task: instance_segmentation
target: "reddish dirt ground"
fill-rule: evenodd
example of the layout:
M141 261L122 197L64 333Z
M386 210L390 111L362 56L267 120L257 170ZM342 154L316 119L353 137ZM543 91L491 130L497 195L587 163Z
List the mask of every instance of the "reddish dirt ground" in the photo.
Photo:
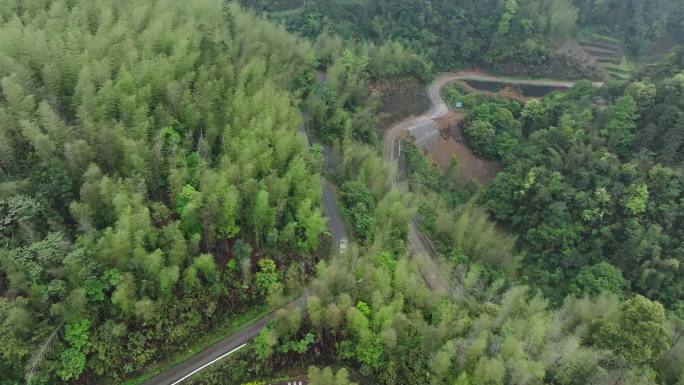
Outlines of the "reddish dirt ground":
M435 120L436 125L441 132L442 136L447 136L451 129L456 128L463 122L464 116L462 113L453 111L450 110L446 115L439 119Z
M441 138L427 150L431 160L437 164L442 171L446 170L450 160L453 156L457 157L462 181L466 182L472 179L483 185L488 185L502 168L501 162L482 159L472 153L465 143L461 142L457 142L452 138L445 139Z
M462 183L473 179L482 185L488 185L502 168L501 162L486 160L475 155L467 146L461 134L460 126L463 120L463 114L451 111L447 115L436 121L441 134L439 140L428 148L428 156L444 173L447 169L451 158L455 156L458 160L460 174Z

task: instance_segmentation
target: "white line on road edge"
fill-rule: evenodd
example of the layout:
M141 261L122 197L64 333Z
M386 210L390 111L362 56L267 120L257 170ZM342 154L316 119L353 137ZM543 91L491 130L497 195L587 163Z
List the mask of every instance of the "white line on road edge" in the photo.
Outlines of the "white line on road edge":
M175 382L174 382L170 385L176 385L180 383L188 378L193 375L207 367L224 358L229 355L246 346L246 344L243 344L238 347L230 351L202 366L196 369L180 379Z

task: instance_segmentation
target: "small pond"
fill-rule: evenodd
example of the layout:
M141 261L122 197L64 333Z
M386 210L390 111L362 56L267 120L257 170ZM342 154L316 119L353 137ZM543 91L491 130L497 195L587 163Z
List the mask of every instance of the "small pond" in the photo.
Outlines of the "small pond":
M547 95L554 91L566 91L567 87L537 85L515 84L492 81L468 80L464 82L469 86L477 90L497 93L498 92L505 88L511 88L518 92L522 97L542 97Z

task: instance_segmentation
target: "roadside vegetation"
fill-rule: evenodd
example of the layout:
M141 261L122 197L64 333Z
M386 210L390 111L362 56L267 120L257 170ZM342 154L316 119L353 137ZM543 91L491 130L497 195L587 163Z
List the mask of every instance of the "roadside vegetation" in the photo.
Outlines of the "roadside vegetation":
M579 38L591 41L605 42L624 49L626 55L637 58L649 54L649 48L667 38L681 43L684 35L684 3L680 0L634 1L610 0L597 2L593 0L491 0L472 2L405 0L382 0L378 1L348 0L317 1L312 0L288 13L271 12L269 16L285 25L290 31L312 38L329 33L348 38L383 44L388 41L395 41L429 59L437 69L449 71L458 68L481 67L491 71L529 75L537 77L554 77L587 78L601 75L600 68L575 55L562 52L557 49L563 42ZM272 2L241 0L243 4L268 12L277 9Z
M386 119L416 112L420 107L399 105L404 96L387 98L383 84L428 82L436 70L475 66L515 73L585 77L593 74L555 54L554 44L577 33L608 36L636 57L665 34L682 32L683 1L490 0L463 4L451 1L242 1L284 25L259 17L230 1L0 1L0 288L0 384L133 384L211 342L308 286L305 307L279 308L252 344L187 381L196 385L240 384L261 385L287 378L288 372L306 376L312 385L388 384L471 385L547 384L552 385L683 385L684 373L684 48L675 49L654 63L599 88L581 80L570 90L527 101L488 97L453 85L443 92L448 104L462 103L464 138L475 154L502 162L503 169L489 186L461 180L456 159L442 172L409 142L402 143L407 191L394 188L396 168L382 161L383 131ZM319 203L322 171L333 183L353 240L341 255L326 259L334 250ZM413 220L434 245L449 291L440 294L426 285L423 269L411 253L409 226ZM302 130L315 144L308 149Z
M264 303L268 297L300 290L306 275L325 251L322 235L327 231L319 206L320 184L298 132L301 119L296 100L312 82L314 65L310 45L235 7L214 1L184 2L161 0L147 3L98 1L56 2L33 7L5 4L0 13L1 52L0 171L0 290L0 371L3 385L29 381L33 384L116 382L137 374L170 353L186 348L220 322Z
M420 226L431 238L449 271L451 295L438 296L423 284L420 269L402 248L389 249L386 235L369 237L373 205L372 180L357 180L364 173L344 175L343 202L350 210L356 208L366 247L355 248L345 256L319 266L308 308L289 310L263 331L255 346L255 356L280 367L330 364L328 356L355 368L371 382L394 384L510 384L537 383L560 384L677 384L682 377L681 304L682 260L681 176L679 155L652 141L667 134L676 149L681 145L675 132L681 132L679 74L683 69L680 50L628 81L614 81L599 89L581 81L566 93L558 92L527 102L490 98L454 89L448 99L461 101L465 112L464 135L473 149L483 156L504 161L505 169L489 187L460 183L455 176L456 162L442 175L416 148L404 144L411 195L406 195L405 206L417 212ZM305 353L283 352L279 348L308 338L315 336ZM394 244L406 244L405 231L390 233ZM649 111L669 112L667 121L658 119Z

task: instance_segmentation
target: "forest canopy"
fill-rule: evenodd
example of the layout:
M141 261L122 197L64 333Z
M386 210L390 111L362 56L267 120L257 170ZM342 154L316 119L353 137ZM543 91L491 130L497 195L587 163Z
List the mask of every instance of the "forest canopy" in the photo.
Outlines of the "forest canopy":
M115 381L144 369L146 364L191 341L197 331L206 330L217 320L263 302L268 294L287 289L311 266L326 227L318 205L320 189L317 175L298 130L302 120L296 101L311 81L315 64L310 45L234 6L217 1L82 1L2 1L0 5L0 265L0 371L3 384L18 383L28 374L33 384L92 382L105 377ZM280 279L286 269L291 282Z
M440 70L450 70L461 67L482 66L503 71L552 76L561 70L581 78L589 73L584 71L575 72L581 67L574 58L557 55L556 48L562 41L576 37L579 32L605 35L624 46L630 55L637 56L644 55L655 44L671 38L681 42L684 35L684 0L601 0L488 0L482 1L454 0L331 0L285 1L241 0L242 3L261 11L272 11L272 17L283 22L289 30L312 38L327 31L349 38L382 42L393 40L416 52L426 55Z
M559 42L593 33L609 35L634 59L683 36L684 1L485 0L481 1L403 0L242 1L270 19L258 17L231 1L0 0L0 384L116 384L136 381L233 324L249 324L290 297L305 305L279 307L248 347L196 379L199 384L257 383L296 366L316 385L366 383L452 385L550 384L681 385L684 381L684 175L684 48L676 49L630 76L598 87L586 80L542 98L512 100L450 86L443 95L462 115L463 141L474 154L496 165L498 174L486 187L461 178L456 157L442 171L410 141L401 142L402 167L387 163L381 152L383 94L396 80L429 81L436 70L481 66L494 71L585 77L555 51ZM326 209L334 205L347 238L335 239L319 204L323 195ZM416 236L435 254L433 258L415 253Z

